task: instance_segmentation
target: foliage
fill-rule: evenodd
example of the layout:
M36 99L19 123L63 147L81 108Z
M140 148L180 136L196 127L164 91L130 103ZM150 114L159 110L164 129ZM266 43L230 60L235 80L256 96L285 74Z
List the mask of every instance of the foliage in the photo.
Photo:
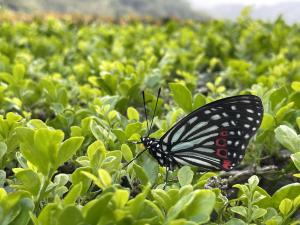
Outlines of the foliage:
M280 17L275 23L254 21L243 15L237 22L223 21L212 21L207 23L170 21L163 25L138 22L121 24L105 23L84 24L65 19L61 20L50 17L43 20L37 19L29 23L3 20L0 24L0 219L2 225L15 224L55 225L64 224L155 224L181 225L206 224L296 224L299 217L300 195L299 173L300 167L299 143L300 123L300 74L299 25L288 26ZM152 117L155 105L156 91L162 86L162 95L158 101L157 113L153 121L154 127L151 136L159 138L184 115L205 104L222 97L251 93L257 95L262 99L265 109L263 122L260 129L249 145L245 159L230 178L222 180L229 185L212 185L212 181L224 177L227 173L200 173L194 168L186 166L171 172L169 183L164 191L165 170L147 153L124 169L123 164L132 160L144 148L129 141L139 141L140 137L148 133L141 93L144 89L148 115ZM265 173L258 172L271 166L272 170ZM242 180L233 180L246 173Z

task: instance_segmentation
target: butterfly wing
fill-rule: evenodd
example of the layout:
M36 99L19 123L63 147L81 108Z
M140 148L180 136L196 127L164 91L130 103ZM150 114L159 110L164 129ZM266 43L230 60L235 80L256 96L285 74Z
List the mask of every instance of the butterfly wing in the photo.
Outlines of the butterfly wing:
M262 103L259 97L252 95L241 95L222 99L203 106L192 112L177 123L165 134L160 138L160 145L163 151L168 156L170 161L172 160L173 164L184 165L192 165L211 170L215 169L220 170L230 170L240 162L244 158L245 151L250 139L259 127L261 123L263 115L263 108Z

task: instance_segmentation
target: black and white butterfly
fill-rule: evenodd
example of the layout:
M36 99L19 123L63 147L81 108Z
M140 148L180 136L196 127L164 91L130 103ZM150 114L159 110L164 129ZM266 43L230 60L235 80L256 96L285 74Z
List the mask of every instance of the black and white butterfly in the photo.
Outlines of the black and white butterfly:
M254 136L262 121L263 115L263 106L259 97L254 95L239 95L218 100L205 105L195 110L179 121L171 128L159 139L154 139L149 136L153 121L151 123L148 135L142 137L140 143L144 144L145 150L139 153L136 158L146 150L157 160L160 165L166 167L168 171L183 165L189 165L198 167L204 171L211 170L223 170L228 171L240 163L244 157L247 146L251 137ZM144 104L145 106L145 98L143 93ZM154 115L156 110L155 106Z

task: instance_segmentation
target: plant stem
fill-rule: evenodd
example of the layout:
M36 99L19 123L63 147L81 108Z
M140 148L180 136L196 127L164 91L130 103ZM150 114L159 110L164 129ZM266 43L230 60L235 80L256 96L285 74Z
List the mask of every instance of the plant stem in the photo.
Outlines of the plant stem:
M47 188L50 183L52 175L51 169L48 174L49 175L42 177L44 178L44 182L43 183L42 188L41 188L36 201L35 206L34 213L35 211L36 215L38 214L40 209L39 210L40 201L43 199Z

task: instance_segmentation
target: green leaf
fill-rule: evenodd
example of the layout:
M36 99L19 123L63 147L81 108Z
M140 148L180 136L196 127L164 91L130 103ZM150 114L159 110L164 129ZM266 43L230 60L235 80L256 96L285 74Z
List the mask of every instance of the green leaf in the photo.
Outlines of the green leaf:
M98 123L94 120L93 119L90 123L90 129L92 133L97 140L102 140L107 137L106 136L105 133L107 133L107 132L104 128L103 126L96 124Z
M292 159L297 169L300 171L300 152L298 152L296 153L291 155L291 159Z
M205 105L206 101L206 100L205 96L200 93L198 93L194 96L193 105L193 110L194 110L204 105Z
M247 223L246 223L242 220L240 219L235 218L231 219L227 222L226 221L225 225L247 225Z
M114 200L116 204L116 208L120 209L124 207L128 201L129 199L129 194L130 194L128 190L122 190L118 189L117 191L116 189L115 195L114 193L113 200Z
M209 221L210 219L210 215L214 209L215 203L216 198L214 193L210 190L196 190L195 192L194 190L195 196L189 204L185 206L183 212L180 214L185 218L191 221L196 222L199 224L203 224Z
M180 168L178 172L178 179L181 186L185 186L186 185L191 184L191 181L192 183L194 173L189 166L184 166Z
M7 146L4 142L0 142L0 163L1 161L3 156L6 154L7 150Z
M101 167L109 172L113 172L117 170L118 170L121 165L122 156L122 152L120 150L117 150L113 151L109 151L106 153L106 157L103 161Z
M45 175L47 175L50 168L50 162L48 156L48 152L43 151L40 149L35 147L33 144L35 141L34 139L35 133L32 129L23 127L16 128L17 137L20 139L20 148L21 152L25 158L38 168L39 171ZM47 144L49 140L43 140L47 142L44 144Z
M16 177L21 183L22 184L17 185L19 188L30 192L33 196L37 196L37 195L39 192L41 186L41 182L39 177L38 174L30 169L21 169L16 170L18 171L14 170Z
M280 212L284 215L282 216L287 216L289 214L293 207L293 201L287 198L286 198L282 200L279 206L279 208Z
M29 213L34 210L34 203L32 199L30 198L23 198L19 201L18 208L20 209L20 213L17 216L10 224L11 225L28 224L30 219Z
M83 137L70 137L70 138L63 142L58 151L57 161L56 162L56 166L58 166L62 164L71 158L80 147L84 139Z
M132 161L133 156L130 148L127 144L122 144L121 147L121 151L124 158L128 163L131 159Z
M195 197L195 193L192 192L186 195L185 195L178 200L174 206L170 208L167 214L167 221L171 221L177 218L178 216L185 207L191 202L192 202Z
M113 196L113 193L107 193L102 195L100 195L102 196L98 199L93 200L86 204L82 209L82 213L84 217L86 222L89 224L97 224L100 219L104 219L106 217L111 218L113 217L112 213L113 213L109 206L108 208L108 203L109 203Z
M65 207L59 215L58 218L58 225L71 225L80 224L84 224L85 222L80 210L75 206L71 205Z
M131 123L126 126L125 131L126 137L129 138L135 133L140 133L142 126L143 125L139 122L135 122L137 123Z
M82 185L83 187L82 183L78 183L73 186L72 187L68 193L64 198L63 202L65 202L63 203L67 205L70 204L74 204L77 199L80 195L82 190Z
M300 136L291 128L285 125L281 125L275 129L275 137L280 143L282 145L292 152L295 153L300 151Z
M259 178L255 175L251 176L248 180L248 181L250 189L251 190L255 190L255 189L257 186L259 182Z
M283 220L281 216L273 216L273 217L265 221L265 224L268 225L280 225L282 224L282 220Z
M134 163L133 166L133 171L135 172L136 176L140 181L141 183L145 185L146 184L148 183L148 177L144 171L142 167Z
M0 170L0 187L4 187L4 183L6 182L6 172L4 170ZM0 199L1 201L1 197L0 195Z
M272 129L275 125L275 120L273 116L267 113L264 113L263 120L262 119L261 129L266 130Z
M291 86L294 91L300 92L300 82L298 81L293 81L291 85Z
M192 95L189 89L184 85L177 83L170 83L169 86L173 95L173 97L175 101L184 111L188 113L192 111L193 107L192 106Z
M129 120L132 120L139 121L139 115L138 111L134 108L133 107L129 107L127 110L127 116Z
M300 190L300 183L291 183L293 184L289 184L279 189L274 193L272 197L272 201L274 208L280 207L279 206L279 205L283 199L287 198L292 199L293 199L299 196Z
M246 207L242 206L235 206L230 208L231 211L240 215L244 217L245 218L247 218L247 211Z
M300 129L300 117L297 117L296 122L299 129Z
M275 116L276 118L277 123L281 121L282 121L282 120L287 113L289 112L294 105L294 102L291 102L286 105L282 107L277 111Z
M22 64L16 64L15 66L14 64L13 71L13 76L15 80L20 81L22 80L25 74L25 66Z
M97 140L88 146L87 155L90 163L89 167L90 165L95 171L100 168L100 167L102 163L105 158L106 153L106 149L104 144L102 141L98 140Z
M160 206L164 208L164 210L169 210L169 209L172 205L172 201L170 195L165 192L164 190L160 189L155 189L151 191L152 195L156 202L158 202Z
M300 195L294 199L293 204L295 209L297 209L300 205Z
M252 208L252 212L251 219L254 220L255 220L264 216L267 212L267 211L266 209L258 208L253 208L255 207Z
M104 189L110 186L112 181L112 179L110 175L107 171L103 169L99 169L98 172L99 180L101 184L102 187L100 188Z
M56 224L58 218L52 215L59 215L60 209L57 203L48 203L43 209L39 215L38 218L39 223L42 224Z

